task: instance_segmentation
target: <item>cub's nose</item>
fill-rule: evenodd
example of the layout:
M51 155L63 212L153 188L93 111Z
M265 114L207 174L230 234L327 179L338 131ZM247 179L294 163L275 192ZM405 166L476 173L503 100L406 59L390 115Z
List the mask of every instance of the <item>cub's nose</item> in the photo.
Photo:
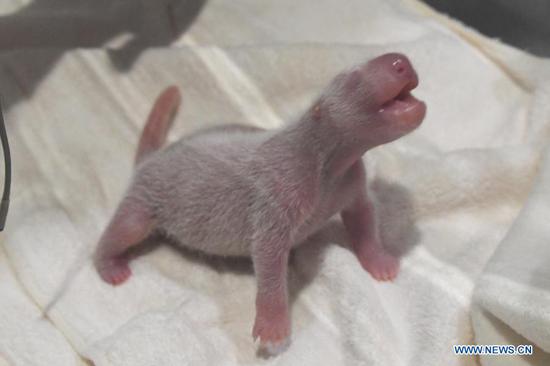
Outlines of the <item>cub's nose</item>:
M418 82L418 77L408 58L404 55L399 53L388 53L371 60L369 63L371 67L378 69L377 71L389 74L393 74L394 77L398 79L405 80L410 84L409 86L411 89L417 86Z

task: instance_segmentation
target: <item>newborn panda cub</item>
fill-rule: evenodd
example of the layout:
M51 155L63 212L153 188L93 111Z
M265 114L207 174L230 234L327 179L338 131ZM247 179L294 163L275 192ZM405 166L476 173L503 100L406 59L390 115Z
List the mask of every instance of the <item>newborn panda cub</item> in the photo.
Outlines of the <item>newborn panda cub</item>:
M157 99L143 131L137 152L135 172L126 193L101 238L93 260L102 280L114 285L122 283L131 275L127 250L154 233L160 233L176 240L181 245L214 255L229 256L251 256L257 280L256 313L252 334L264 350L275 353L285 348L290 338L290 324L287 288L287 264L290 250L322 227L330 217L339 213L349 234L351 245L361 266L377 280L392 280L398 272L399 260L386 251L380 241L374 219L373 206L366 194L365 168L361 157L367 150L405 135L419 126L426 113L426 105L412 96L410 91L418 85L418 77L405 55L393 53L381 56L337 75L308 110L297 121L277 130L267 130L234 125L210 129L182 139L161 150L181 98L177 87L167 88Z

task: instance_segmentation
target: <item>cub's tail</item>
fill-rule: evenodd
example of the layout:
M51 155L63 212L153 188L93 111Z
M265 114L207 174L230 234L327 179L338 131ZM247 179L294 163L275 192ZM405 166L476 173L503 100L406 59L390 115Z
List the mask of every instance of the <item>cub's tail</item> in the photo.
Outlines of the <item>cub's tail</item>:
M175 86L170 86L163 91L157 98L149 115L141 135L136 154L135 161L136 165L142 161L145 157L162 147L165 142L168 132L171 126L177 111L181 103L181 95L179 89Z

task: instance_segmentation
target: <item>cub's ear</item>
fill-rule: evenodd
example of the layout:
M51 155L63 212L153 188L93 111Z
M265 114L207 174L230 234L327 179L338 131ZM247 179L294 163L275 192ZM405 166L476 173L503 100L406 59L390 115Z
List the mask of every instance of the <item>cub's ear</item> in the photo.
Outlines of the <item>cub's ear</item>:
M312 108L311 111L312 117L317 121L321 119L321 116L322 114L320 102L316 102Z

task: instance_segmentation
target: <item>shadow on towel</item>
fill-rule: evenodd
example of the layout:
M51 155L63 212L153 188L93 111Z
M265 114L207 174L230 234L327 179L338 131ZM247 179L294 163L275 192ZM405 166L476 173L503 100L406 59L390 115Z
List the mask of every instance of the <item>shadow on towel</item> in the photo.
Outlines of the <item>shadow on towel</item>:
M142 52L148 48L167 46L180 37L189 27L199 14L206 0L171 0L153 1L125 0L121 1L99 0L92 2L85 0L74 0L69 3L65 0L35 0L17 12L0 16L0 49L4 54L1 61L3 71L14 77L21 91L20 97L29 97L40 82L50 71L67 50L77 48L98 48L117 37L127 36L126 42L119 48L107 50L112 63L119 72L129 71ZM8 90L2 90L4 104L6 109L18 101L18 97ZM38 54L27 51L40 48ZM16 51L6 55L5 51Z

